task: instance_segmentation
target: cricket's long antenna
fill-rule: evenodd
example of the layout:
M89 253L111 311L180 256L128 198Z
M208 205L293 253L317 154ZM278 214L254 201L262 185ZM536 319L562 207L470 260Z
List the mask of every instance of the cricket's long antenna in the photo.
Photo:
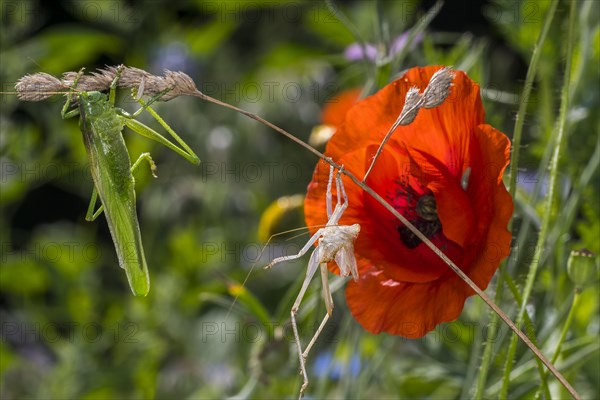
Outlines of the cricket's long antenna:
M50 91L38 92L45 95L63 95L68 94L74 92L81 92L77 90L72 90L70 91ZM17 96L21 94L21 92L15 91L0 91L0 94L6 94L17 95Z
M44 98L40 100L36 100L36 101L40 101L54 95L66 95L72 93L77 93L82 92L79 90L73 90L69 91L43 91L36 92L39 94L45 96ZM0 94L4 94L15 95L19 97L22 95L22 92L14 91L0 91ZM25 100L20 98L21 100L28 101L35 101L33 100Z
M253 263L244 280L241 284L241 288L244 288L256 266L262 257L266 248L275 237L284 235L293 232L295 232L312 228L318 228L325 227L325 225L316 225L316 226L296 228L276 233L271 235L268 239L264 246L262 247L261 251L257 257L257 260ZM226 318L228 318L240 295L240 293L236 294L232 303L230 306L226 315ZM300 233L302 234L295 235L291 237L286 239L286 241L292 240L308 233Z

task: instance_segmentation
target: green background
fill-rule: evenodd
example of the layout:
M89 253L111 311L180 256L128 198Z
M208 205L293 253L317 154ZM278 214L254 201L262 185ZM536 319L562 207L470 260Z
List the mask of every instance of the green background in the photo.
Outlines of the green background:
M234 395L251 398L294 398L301 382L288 313L304 276L307 258L266 271L261 268L278 255L295 253L309 236L281 235L259 255L269 235L304 226L301 207L266 209L282 196L303 195L317 160L313 155L268 128L230 110L192 98L178 98L154 108L203 160L197 168L167 149L127 130L123 131L132 159L149 150L158 166L158 180L144 167L136 175L138 212L151 278L151 293L145 298L133 298L118 263L104 217L88 224L84 219L92 188L85 151L76 119L61 120L60 112L64 99L58 96L39 103L22 103L13 94L3 94L0 103L1 294L0 395L3 399L32 398L222 398ZM432 22L426 20L433 2L352 1L338 6L353 26L350 30L323 1L204 2L190 1L65 1L49 4L33 1L2 1L0 74L3 92L12 91L17 78L38 71L53 74L125 63L158 74L165 68L187 72L204 93L258 114L305 140L320 121L320 110L330 97L342 90L359 86L372 92L411 66L444 64L466 71L481 86L488 121L510 137L527 67L550 1L448 2ZM471 398L488 329L489 311L480 299L470 298L459 321L442 325L419 341L367 333L350 317L343 294L343 281L333 279L335 312L308 360L309 396L347 398ZM598 172L600 13L597 1L579 1L566 144L559 166L560 183L548 239L528 307L543 353L553 354L576 288L565 271L569 251L585 247L598 254L600 233ZM506 268L521 290L542 216L548 164L564 75L568 2L561 0L544 47L525 123L515 211L515 243ZM558 366L584 397L595 397L600 389L598 270L595 264L576 311ZM346 60L343 50L358 38L385 49L395 37L412 28L423 32L413 47L379 63ZM520 344L511 377L510 398L530 398L540 382L531 353ZM326 311L315 281L301 307L300 330L305 344ZM500 325L484 396L497 398L509 334L508 327ZM500 306L513 317L519 307L507 289ZM549 379L552 396L567 396L554 379ZM133 111L132 99L122 90L120 106ZM517 240L524 223L532 225L531 233ZM140 120L159 129L147 114ZM542 195L533 194L537 183Z

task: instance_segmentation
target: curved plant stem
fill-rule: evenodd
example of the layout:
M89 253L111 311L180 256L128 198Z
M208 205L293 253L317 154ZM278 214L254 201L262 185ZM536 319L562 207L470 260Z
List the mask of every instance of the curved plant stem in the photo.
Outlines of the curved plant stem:
M391 45L390 37L389 32L389 25L384 18L384 12L383 14L382 4L381 0L375 0L375 11L376 23L378 38L378 43L383 46L385 50L384 54L389 54Z
M411 49L416 38L423 33L428 26L441 10L444 4L444 0L438 0L410 30L404 47L392 58L390 72L392 74L390 78L393 79L394 75L400 68L402 62Z
M400 114L396 121L395 121L386 134L379 146L375 154L372 159L372 161L365 174L362 180L363 184L367 179L382 151L384 146L397 128L399 126L410 117L410 114L416 109L420 108L420 104L416 104L411 108L409 109L407 113Z
M481 362L475 391L474 398L478 400L482 399L484 392L487 377L492 358L492 354L495 341L497 337L498 316L490 309L490 321L488 325L487 337L485 342L484 351ZM504 283L503 274L499 274L497 281L495 298L494 300L496 304L500 303L503 293L503 287ZM503 262L501 268L503 272L505 262Z
M561 352L561 349L571 325L575 312L578 307L581 298L580 294L582 289L576 288L569 312L561 333L558 343L557 343L555 352L550 361L554 364L557 360ZM541 393L541 387L537 392L535 398L539 400Z
M501 275L505 280L508 287L518 305L522 303L522 297L516 284L506 270L501 271ZM550 399L551 397L547 381L547 374L543 367L543 366L539 359L535 359L538 367L538 370L541 381L540 387L543 389L546 399ZM531 335L532 341L537 346L539 346L536 336L534 326L528 312L525 310L524 319L525 330Z
M507 268L512 271L514 266L521 265L526 252L522 251L531 235L530 233L534 220L532 215L528 213L523 213L521 223L519 226L519 230L516 241L517 250L521 250L521 251L515 251L514 256L507 263ZM544 151L537 170L538 177L535 181L534 187L531 195L529 199L529 204L537 204L543 185L545 182L545 172L548 168L549 163L551 158L554 146L556 135L552 134L546 144L547 147Z
M509 192L512 198L515 198L516 188L516 180L518 173L518 166L522 134L528 101L537 71L542 48L545 41L558 4L558 0L553 0L544 19L544 23L533 52L528 69L513 133L512 146L512 155L509 170ZM490 331L486 340L475 393L475 399L481 399L483 395L486 381L491 362L498 317L491 311L489 325ZM503 293L503 277L506 266L506 261L501 264L499 269L500 275L497 283L495 300L497 304L501 301Z
M367 56L367 43L363 38L358 29L352 22L338 7L333 0L325 0L326 6L329 10L350 32L360 46L362 53L362 59L367 77L367 83L364 89L364 93L368 93L375 84L376 86L376 68L374 64L370 62L369 58Z
M482 365L487 362L485 374L481 368L474 398L481 399L483 396L485 388L485 383L493 349L493 343L493 339L497 338L497 329L498 327L497 318L493 318L493 323L488 324L488 340L492 345L488 347L486 342L486 346L483 358ZM498 298L502 296L503 288L502 286L505 281L515 300L519 305L522 301L522 297L517 286L505 268L499 271L495 302L499 302ZM551 398L547 382L547 374L543 367L542 363L539 359L535 359L538 367L538 371L541 378L541 386L547 399ZM525 311L524 318L525 329L531 336L531 340L537 347L538 345L532 321L527 311ZM494 313L493 317L497 317Z
M546 38L558 4L558 0L553 0L544 19L543 26L533 51L526 78L515 123L512 142L512 150L511 163L509 169L509 194L514 198L516 187L516 181L518 173L518 167L520 152L522 134L529 98L537 71L542 48Z
M257 115L232 105L213 98L198 91L187 94L201 99L233 110L259 122L273 129L304 148L338 170L383 206L399 220L428 247L439 257L473 290L510 328L545 365L574 398L579 399L579 396L575 390L563 376L531 341L493 301L452 261L419 230L383 198L364 183L352 173L331 159L285 130Z
M536 245L534 256L530 266L523 293L523 299L516 320L517 327L522 325L526 306L532 291L533 286L546 241L553 209L558 177L558 162L564 146L567 111L569 106L570 83L573 52L573 43L576 8L577 1L572 0L570 4L569 17L569 26L568 30L566 59L565 64L564 81L561 94L561 105L556 128L557 132L556 145L550 165L550 176L544 216ZM518 339L516 335L513 335L510 343L504 368L503 384L499 397L504 400L507 396L510 379L510 373L515 355ZM511 180L515 178L511 174Z
M579 180L576 184L575 189L566 202L562 212L559 220L549 235L549 244L552 249L559 239L562 229L569 229L572 225L577 212L579 203L581 199L583 191L589 184L600 164L600 137L598 137L596 143L594 153L581 173Z
M556 349L555 353L552 358L552 363L556 362L561 352L562 343L563 344L570 327L576 310L578 306L581 299L580 292L581 294L581 288L576 288L570 310L566 320L559 340Z

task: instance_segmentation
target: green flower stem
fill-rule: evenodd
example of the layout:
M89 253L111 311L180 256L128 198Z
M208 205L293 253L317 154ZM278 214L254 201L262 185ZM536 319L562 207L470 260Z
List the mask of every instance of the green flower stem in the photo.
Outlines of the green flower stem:
M548 232L553 208L558 178L558 162L564 148L566 120L569 104L570 82L571 71L573 55L573 44L576 9L576 1L572 0L570 4L569 17L569 24L567 40L567 48L565 66L564 81L561 93L561 103L557 126L557 136L556 145L550 165L550 177L544 215L539 236L536 245L535 254L532 262L530 265L523 294L523 299L516 320L516 325L521 326L524 318L525 308L530 297L537 272L542 255ZM518 341L517 335L512 335L510 344L505 364L502 389L499 395L500 399L506 399L510 380L510 372L512 368ZM511 176L511 180L516 177Z
M581 288L576 288L570 310L564 325L557 345L556 350L551 360L553 364L556 362L561 352L561 348L563 344L572 322L575 312L578 307L579 303L581 299L580 292L581 294Z
M465 375L460 393L458 398L462 399L465 398L470 398L474 397L470 393L475 385L475 382L479 375L480 358L481 358L480 354L478 350L482 348L484 332L489 333L489 329L478 329L472 337L469 354L469 358Z
M564 325L558 342L556 346L556 349L551 361L554 364L557 360L561 352L561 349L570 328L575 312L578 307L581 298L580 294L581 290L580 288L576 288L571 306ZM536 400L540 398L542 388L539 388L535 396ZM547 398L551 398L548 393L543 393ZM547 376L547 373L543 374Z
M543 26L533 51L526 77L524 86L516 119L515 124L512 142L512 155L509 170L509 194L514 198L516 190L516 180L518 173L518 167L520 152L522 134L529 98L533 85L534 80L538 70L538 65L543 45L545 41L555 13L558 4L558 0L553 0L544 19Z
M537 170L540 177L540 179L536 179L532 195L529 198L529 204L535 205L538 200L544 180L542 177L547 169L554 146L555 137L551 136L546 144L547 148L545 149ZM521 249L525 246L527 241L530 237L530 233L533 222L532 216L527 213L523 213L521 224L520 224L516 242L517 249ZM511 271L516 266L521 264L524 253L523 251L518 251L511 259L508 263L508 267Z
M410 50L414 42L418 35L423 33L428 26L441 10L444 3L442 0L438 0L410 30L405 44L398 54L395 55L391 62L391 73L394 74L399 71L402 64L402 62ZM394 79L393 75L389 79Z
M365 70L367 78L367 82L363 90L363 95L369 94L373 86L376 85L376 75L377 69L375 65L371 63L366 56L367 52L367 43L363 38L358 29L351 21L338 7L333 0L325 0L325 4L328 9L351 33L356 41L360 45L363 56L363 60L362 60Z
M580 178L575 187L575 189L566 202L565 206L562 209L561 215L559 220L553 229L549 236L549 241L550 247L553 247L559 239L561 234L564 229L569 229L572 225L580 202L583 189L587 187L592 179L600 164L600 136L597 140L594 152L580 176Z
M554 16L558 4L558 0L553 0L544 19L543 25L531 58L515 124L512 142L512 155L509 170L509 192L512 198L515 198L516 188L516 178L518 174L518 167L520 152L522 134L528 101L536 74L537 74L541 50L545 41ZM486 381L491 362L494 343L493 339L495 335L498 322L498 318L497 314L490 310L490 319L489 326L490 330L486 341L475 394L475 399L481 399L483 395ZM502 299L503 291L503 277L505 274L505 262L499 267L500 273L497 284L495 299L495 303L499 304Z
M536 358L534 358L537 364L538 370L541 380L540 386L544 393L547 399L550 399L551 397L547 381L547 374L540 360ZM514 298L518 304L522 304L522 297L516 284L510 275L503 269L502 273L511 292ZM533 323L527 311L524 312L524 322L526 331L534 344L539 347L537 340ZM553 364L554 361L550 360Z
M475 396L476 399L482 399L484 392L486 379L493 348L493 338L496 338L497 327L498 323L489 323L488 336L487 340L492 343L491 347L486 345L478 380ZM500 270L497 285L497 289L495 301L498 302L501 298L503 289L502 285L505 279L507 285L513 296L516 302L520 304L523 300L517 286L512 278L504 268ZM542 363L539 359L535 358L540 376L542 381L541 386L547 398L551 398L547 382L547 376ZM525 328L534 344L539 347L537 341L532 321L527 312L525 312L524 317ZM483 368L486 363L485 373Z
M488 332L484 348L484 351L478 375L477 383L475 391L474 398L478 400L482 399L484 392L487 377L492 358L492 354L494 345L494 340L497 336L498 316L492 311L490 311L490 321L488 325ZM502 273L498 277L496 287L496 292L494 301L498 305L502 299L503 294L504 274ZM505 261L503 262L499 269L501 273L504 272Z

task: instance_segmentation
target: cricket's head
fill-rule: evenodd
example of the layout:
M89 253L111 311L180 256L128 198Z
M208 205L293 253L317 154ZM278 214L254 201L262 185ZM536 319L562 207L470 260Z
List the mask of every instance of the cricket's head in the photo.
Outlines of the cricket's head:
M83 107L83 114L88 115L99 115L103 113L108 108L110 108L110 106L107 95L97 91L90 91L88 92L82 92L78 94L79 99L80 111Z
M98 91L91 91L87 92L82 92L78 95L87 101L91 102L95 102L106 101L108 98L108 96Z
M360 225L358 224L352 224L354 225L344 226L343 227L344 229L346 234L351 237L351 238L353 241L357 238L360 231Z

